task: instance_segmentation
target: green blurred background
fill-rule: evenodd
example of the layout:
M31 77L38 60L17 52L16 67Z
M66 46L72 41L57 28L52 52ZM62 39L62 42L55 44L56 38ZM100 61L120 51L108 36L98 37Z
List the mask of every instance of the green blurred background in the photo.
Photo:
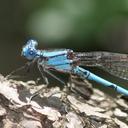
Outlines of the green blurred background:
M29 38L34 38L38 40L40 48L70 48L76 51L106 51L117 52L128 53L128 0L77 0L39 0L35 1L27 0L19 0L21 1L14 0L8 1L10 0L1 1L0 8L0 69L0 73L5 75L14 69L24 64L26 60L20 56L22 47Z

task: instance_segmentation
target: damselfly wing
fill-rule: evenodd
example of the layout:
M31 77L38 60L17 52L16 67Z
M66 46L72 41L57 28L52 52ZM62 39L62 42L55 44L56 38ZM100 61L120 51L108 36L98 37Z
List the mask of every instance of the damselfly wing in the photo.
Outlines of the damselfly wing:
M93 67L91 66L96 66L110 73L111 74L120 78L128 80L128 55L126 54L115 53L107 52L87 52L83 53L76 53L76 57L78 57L80 61L80 65L90 66Z

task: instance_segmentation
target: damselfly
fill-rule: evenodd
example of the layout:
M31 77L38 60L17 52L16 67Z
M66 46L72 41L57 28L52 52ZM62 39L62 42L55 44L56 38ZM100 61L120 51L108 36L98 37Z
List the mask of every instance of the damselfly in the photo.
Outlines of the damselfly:
M107 52L83 52L85 53L79 52L74 52L73 50L69 49L62 49L40 50L36 49L36 47L38 44L36 40L29 40L26 44L22 49L22 56L23 56L29 60L30 60L37 63L37 66L43 77L46 83L47 84L48 84L48 80L47 79L44 75L44 72L52 76L56 79L63 83L60 79L51 73L51 70L55 70L59 72L73 74L84 79L92 80L97 82L105 86L112 88L118 92L127 96L128 96L128 90L124 88L106 80L100 77L81 67L79 67L83 65L86 66L97 66L109 72L110 73L123 79L127 79L128 81L128 55L126 54L115 53Z

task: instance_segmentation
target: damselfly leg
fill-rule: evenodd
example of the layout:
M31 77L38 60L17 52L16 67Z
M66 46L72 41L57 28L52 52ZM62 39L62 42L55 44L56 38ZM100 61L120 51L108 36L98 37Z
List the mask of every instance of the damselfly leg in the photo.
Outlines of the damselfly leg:
M16 73L24 69L26 69L26 74L25 72L24 76L29 72L31 68L37 60L36 58L30 62L24 63L26 64L14 70L6 76L6 79L17 78L18 77L22 77L19 75L13 75Z
M24 69L27 69L26 71L28 72L28 67L29 69L30 62L27 62L26 64L14 70L6 76L6 79L17 78L17 77L21 77L21 75L13 75L20 71Z
M50 76L52 77L61 83L61 84L66 85L66 83L62 80L52 73L51 74L50 70L45 70L47 69L43 70Z
M52 73L51 74L50 70L46 69L44 65L42 65L44 64L39 62L41 61L40 58L37 62L37 66L39 70L39 72L40 72L43 79L46 85L45 87L49 85L49 83L48 78L44 75L47 74L55 79L61 83L61 84L66 85L66 83ZM30 97L30 101L35 97L40 94L40 93L44 87L44 85L42 88L38 90Z

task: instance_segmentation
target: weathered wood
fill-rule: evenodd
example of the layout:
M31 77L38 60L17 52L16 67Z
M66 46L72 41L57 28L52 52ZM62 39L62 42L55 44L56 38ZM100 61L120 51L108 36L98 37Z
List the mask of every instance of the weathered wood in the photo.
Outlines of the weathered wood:
M6 80L1 74L0 79L0 128L43 128L89 128L128 128L128 102L123 99L116 97L111 97L106 95L102 92L98 90L85 85L89 85L89 83L83 84L79 89L75 89L76 86L80 86L80 82L78 83L74 81L73 82L71 91L66 85L62 90L57 86L57 87L46 88L44 85L36 85L34 81L30 81L26 82L13 80ZM29 99L32 94L41 87L44 86L40 95L36 97L30 102ZM83 89L87 93L83 97Z

